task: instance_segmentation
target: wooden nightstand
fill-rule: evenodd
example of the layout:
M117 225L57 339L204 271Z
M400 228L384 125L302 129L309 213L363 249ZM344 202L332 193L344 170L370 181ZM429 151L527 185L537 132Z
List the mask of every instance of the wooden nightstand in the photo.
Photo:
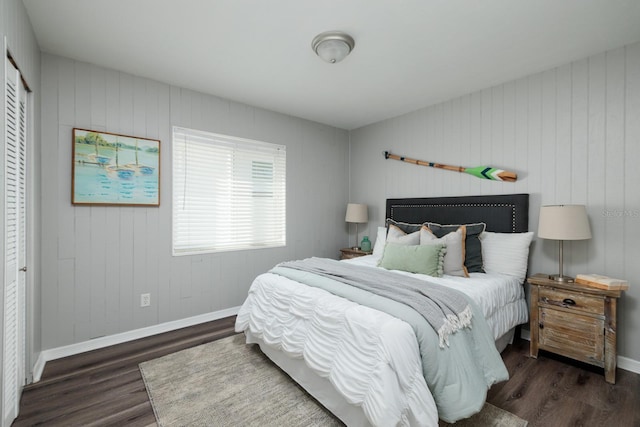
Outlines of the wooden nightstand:
M538 274L527 279L530 286L530 328L531 332L530 351L531 357L537 358L539 349L548 351L604 368L606 381L614 385L617 353L616 347L617 301L621 294L621 290L603 290L575 283L561 283L549 279L547 275Z
M341 260L344 259L350 259L372 254L372 251L365 252L358 249L346 248L342 248L344 249L340 249L341 253Z

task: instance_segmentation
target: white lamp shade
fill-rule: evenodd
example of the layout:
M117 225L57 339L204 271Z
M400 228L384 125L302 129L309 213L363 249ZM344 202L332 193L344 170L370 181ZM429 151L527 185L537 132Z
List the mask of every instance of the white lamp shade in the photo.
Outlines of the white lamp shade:
M585 206L583 205L552 205L550 206L542 206L540 210L538 232L538 236L545 239L564 240L584 240L592 237Z
M366 204L361 204L349 203L346 212L345 221L351 223L366 223L368 220L368 212Z

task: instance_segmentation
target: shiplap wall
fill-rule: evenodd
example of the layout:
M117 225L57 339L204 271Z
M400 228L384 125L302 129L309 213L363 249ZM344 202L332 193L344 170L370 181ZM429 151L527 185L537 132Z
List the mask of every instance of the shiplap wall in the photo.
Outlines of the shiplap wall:
M36 196L39 192L40 160L39 156L40 128L38 124L40 119L40 51L25 8L21 0L0 0L0 44L3 50L5 39L7 50L16 63L31 92L27 101L31 104L28 129L31 134L28 141L27 156L27 168L28 190L27 199L28 213L27 235L28 239L27 302L27 344L27 371L31 367L37 358L41 348L40 335L40 302L39 255L38 246L32 239L39 234L39 202ZM5 133L4 122L4 99L0 104L0 134L4 138ZM0 150L2 159L0 163L0 177L4 176L4 150ZM0 217L4 224L4 211L3 198L0 196ZM5 80L5 67L0 65L0 80L4 86ZM3 355L1 350L3 327L0 327L0 359ZM0 277L4 277L4 264L0 262ZM0 319L4 319L1 304L0 306ZM4 189L4 180L0 178L0 187ZM2 65L7 53L3 51ZM4 244L1 257L4 261ZM2 230L2 240L4 243L4 230Z
M565 274L598 273L629 280L631 288L619 302L619 354L640 362L640 342L637 338L640 325L640 154L640 44L634 44L461 97L405 115L367 126L351 132L351 195L370 206L370 221L365 227L369 236L375 236L375 227L384 223L385 198L485 194L530 193L530 230L536 231L540 204L586 204L594 237L589 241L565 242ZM512 184L478 179L470 175L419 166L382 158L385 150L410 157L447 164L470 166L488 165L517 172L518 180ZM557 242L535 239L532 248L529 272L558 272Z
M40 70L40 51L25 8L21 0L0 0L0 35L6 36L8 48L11 55L17 63L20 70L28 84L31 90L35 91L39 86Z
M340 248L348 243L344 215L348 192L348 135L346 131L176 87L112 70L44 53L42 60L42 196L43 221L41 242L42 258L42 348L47 349L237 306L243 302L253 278L281 261L315 255L337 258ZM287 145L287 246L283 248L176 257L171 257L171 125L180 126ZM151 138L161 139L161 203L160 208L72 206L71 201L71 134L73 126ZM151 293L151 307L139 308L140 293Z

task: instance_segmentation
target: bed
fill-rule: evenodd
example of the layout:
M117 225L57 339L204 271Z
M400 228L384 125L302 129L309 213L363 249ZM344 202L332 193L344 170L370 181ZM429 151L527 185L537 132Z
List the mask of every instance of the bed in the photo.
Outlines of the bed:
M523 285L532 233L528 233L528 194L505 195L396 199L386 200L386 228L380 228L373 255L343 261L305 260L351 272L358 277L383 274L410 287L419 282L434 289L446 288L466 301L472 324L466 326L454 316L457 327L443 335L443 328L424 327L425 318L389 294L374 295L358 287L347 286L334 276L324 277L315 271L299 271L299 262L284 263L256 278L236 319L236 331L245 333L247 343L259 344L261 351L348 426L391 425L436 426L439 418L452 423L482 410L488 387L509 377L499 354L513 338L516 326L529 321ZM427 248L395 243L413 237L419 232L421 238L440 231L431 237L436 268L441 268L458 253L454 240L442 240L463 233L464 272L458 275L450 264L448 273L436 278L426 274L382 268L394 251L422 250ZM464 247L465 241L470 244L474 232L479 248ZM473 254L481 249L480 265L473 265ZM399 251L401 262L410 257Z

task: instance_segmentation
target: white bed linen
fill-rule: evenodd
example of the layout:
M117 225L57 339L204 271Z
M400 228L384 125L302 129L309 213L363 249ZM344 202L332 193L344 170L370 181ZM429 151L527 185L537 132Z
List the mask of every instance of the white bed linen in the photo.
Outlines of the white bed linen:
M297 359L303 359L306 365L319 376L328 380L333 386L350 404L362 407L363 412L373 426L437 426L438 415L436 407L423 375L417 340L411 326L405 322L387 314L352 302L315 287L305 286L279 275L265 273L256 278L237 317L236 328L238 332L247 330L266 345Z
M426 275L395 271L398 273L424 279L461 291L473 299L479 306L488 322L490 329L493 333L494 339L498 339L515 326L528 322L528 308L525 298L524 289L519 279L513 276L496 273L471 273L469 278L445 275L439 278ZM379 256L370 255L342 261L348 263L376 267L379 260Z
M282 276L266 273L256 279L237 317L236 331L250 331L250 341L259 343L292 358L302 360L307 367L321 378L328 380L336 390L348 403L361 408L368 421L375 426L438 426L437 409L424 379L417 343L413 330L408 324L385 313L359 305L314 287L302 286ZM462 291L471 296L481 308L496 339L502 336L516 325L527 322L528 313L522 287L518 280L505 276L473 273L472 279L450 276L440 278L422 277ZM344 261L374 267L380 257L368 256Z

